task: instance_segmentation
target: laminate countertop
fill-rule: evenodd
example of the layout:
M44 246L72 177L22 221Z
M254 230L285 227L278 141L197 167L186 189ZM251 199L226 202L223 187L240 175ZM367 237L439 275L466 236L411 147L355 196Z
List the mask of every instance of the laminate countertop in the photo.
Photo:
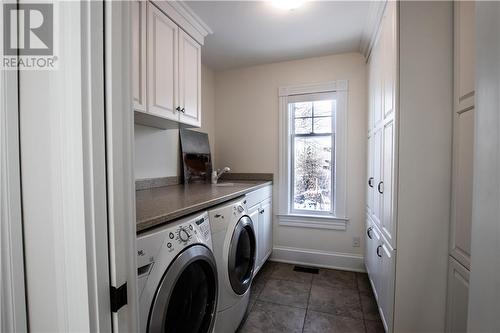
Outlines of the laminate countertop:
M166 186L136 191L136 229L138 233L196 212L236 198L265 186L272 184L272 181L261 181L249 180L237 181L231 180L220 183L219 186L210 184L195 184L182 185L184 184Z

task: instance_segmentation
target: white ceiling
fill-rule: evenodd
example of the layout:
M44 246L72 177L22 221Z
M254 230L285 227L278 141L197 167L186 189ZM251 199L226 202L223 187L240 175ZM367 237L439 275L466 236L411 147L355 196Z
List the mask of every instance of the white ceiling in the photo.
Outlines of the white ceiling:
M277 9L267 1L188 1L187 5L213 30L213 34L208 36L202 49L202 62L216 70L222 70L259 64L354 51L360 51L360 43L365 25L368 18L370 5L368 1L310 1L305 3L300 7L291 11Z

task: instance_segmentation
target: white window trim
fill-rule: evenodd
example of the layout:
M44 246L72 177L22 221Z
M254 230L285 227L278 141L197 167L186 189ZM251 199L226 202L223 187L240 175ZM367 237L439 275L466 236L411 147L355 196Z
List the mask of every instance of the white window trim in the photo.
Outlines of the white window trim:
M327 82L279 87L279 175L278 179L279 203L279 224L285 226L341 230L346 230L346 224L349 219L347 215L347 134L348 125L347 114L348 80L339 80ZM290 97L296 95L320 93L331 92L336 93L337 108L336 113L336 135L335 158L336 162L335 177L335 215L299 214L292 214L289 200L291 188L290 180L291 176L291 147L290 140L288 102Z

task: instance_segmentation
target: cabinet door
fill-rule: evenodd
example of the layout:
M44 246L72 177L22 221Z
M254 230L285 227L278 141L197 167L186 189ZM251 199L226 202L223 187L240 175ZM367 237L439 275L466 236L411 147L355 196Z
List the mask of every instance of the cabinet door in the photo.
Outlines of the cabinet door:
M374 133L373 150L373 178L374 176L373 184L374 188L373 193L374 193L373 200L373 211L372 218L379 228L381 228L382 212L382 188L383 184L382 181L383 173L382 175L383 149L383 129L379 129Z
M260 238L259 219L261 214L260 213L260 204L258 204L248 209L248 214L253 223L254 232L256 236L256 259L254 269L254 276L257 274L261 267L260 262L261 255L260 250L259 251L261 241Z
M273 234L272 211L272 206L271 199L266 199L268 200L263 201L261 205L260 216L261 214L259 221L261 221L259 228L261 239L259 252L262 254L261 259L261 266L272 252Z
M386 119L394 116L395 102L396 74L396 68L397 64L396 57L396 10L397 2L388 1L386 6L385 15L383 22L382 38L383 54L383 102L384 118Z
M382 240L381 248L379 250L380 256L380 278L379 285L380 287L378 304L380 309L382 320L385 328L387 332L392 332L393 321L394 297L395 269L395 252L389 244Z
M382 236L379 229L374 223L371 232L372 237L371 241L370 258L371 256L372 265L370 277L372 281L373 285L373 291L378 303L380 302L381 292L382 269L381 260L381 256Z
M455 108L459 110L463 110L474 104L475 85L475 19L475 1L458 1L454 3L454 64L455 70L454 85L455 95L454 93L455 104Z
M133 92L133 106L135 110L146 112L146 72L147 68L146 63L146 32L147 2L143 1L132 1L132 70Z
M446 332L467 332L468 301L469 287L469 271L450 256L448 278L447 310L446 317Z
M383 83L383 50L381 40L382 36L379 36L379 37L372 52L373 52L373 61L372 63L374 68L373 75L374 75L373 80L374 97L373 98L373 118L374 126L377 127L383 118L383 94L384 90ZM381 35L382 35L383 31L381 31Z
M392 120L384 125L383 142L383 161L382 165L383 169L382 173L383 184L381 187L383 193L382 208L382 219L381 221L382 227L381 231L390 244L395 247L395 243L396 239L395 234L395 228L393 216L394 194L393 196L394 190L393 186L394 182L394 121Z
M192 38L180 29L179 34L179 82L180 104L182 111L179 117L180 122L188 125L201 127L201 46Z
M368 130L371 131L374 127L374 119L375 93L375 89L374 85L375 79L375 64L374 57L370 56L369 60L368 75L368 113L369 111L368 118Z
M474 77L474 2L459 2L454 3L455 9L454 35L455 43L454 57L455 63L454 92L455 98L454 114L453 145L452 208L451 214L450 245L450 254L468 269L470 265L470 250L472 210L473 169L475 112L474 107L474 92L475 88Z
M147 42L148 58L147 66L148 88L148 112L171 120L178 121L178 115L176 111L177 103L177 84L178 80L177 76L178 60L178 26L172 21L162 12L150 2L148 2Z
M373 148L374 148L373 141L373 135L368 136L368 148L367 171L367 214L371 215L373 212L374 185L375 180L374 179L374 160L373 162L374 157Z
M366 226L366 240L365 245L366 243L365 250L365 266L371 282L373 284L375 283L376 265L377 261L375 251L376 251L377 243L374 233L376 231L372 230L375 228L374 224L369 215L367 215ZM377 298L377 295L374 296Z

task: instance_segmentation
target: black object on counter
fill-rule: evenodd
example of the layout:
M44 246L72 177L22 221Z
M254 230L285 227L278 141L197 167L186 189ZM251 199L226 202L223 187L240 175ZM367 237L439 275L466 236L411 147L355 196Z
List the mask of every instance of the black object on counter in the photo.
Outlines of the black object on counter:
M182 157L184 182L185 184L195 182L210 182L210 179L212 171L212 164L211 157L208 134L185 129L180 129L181 153Z

